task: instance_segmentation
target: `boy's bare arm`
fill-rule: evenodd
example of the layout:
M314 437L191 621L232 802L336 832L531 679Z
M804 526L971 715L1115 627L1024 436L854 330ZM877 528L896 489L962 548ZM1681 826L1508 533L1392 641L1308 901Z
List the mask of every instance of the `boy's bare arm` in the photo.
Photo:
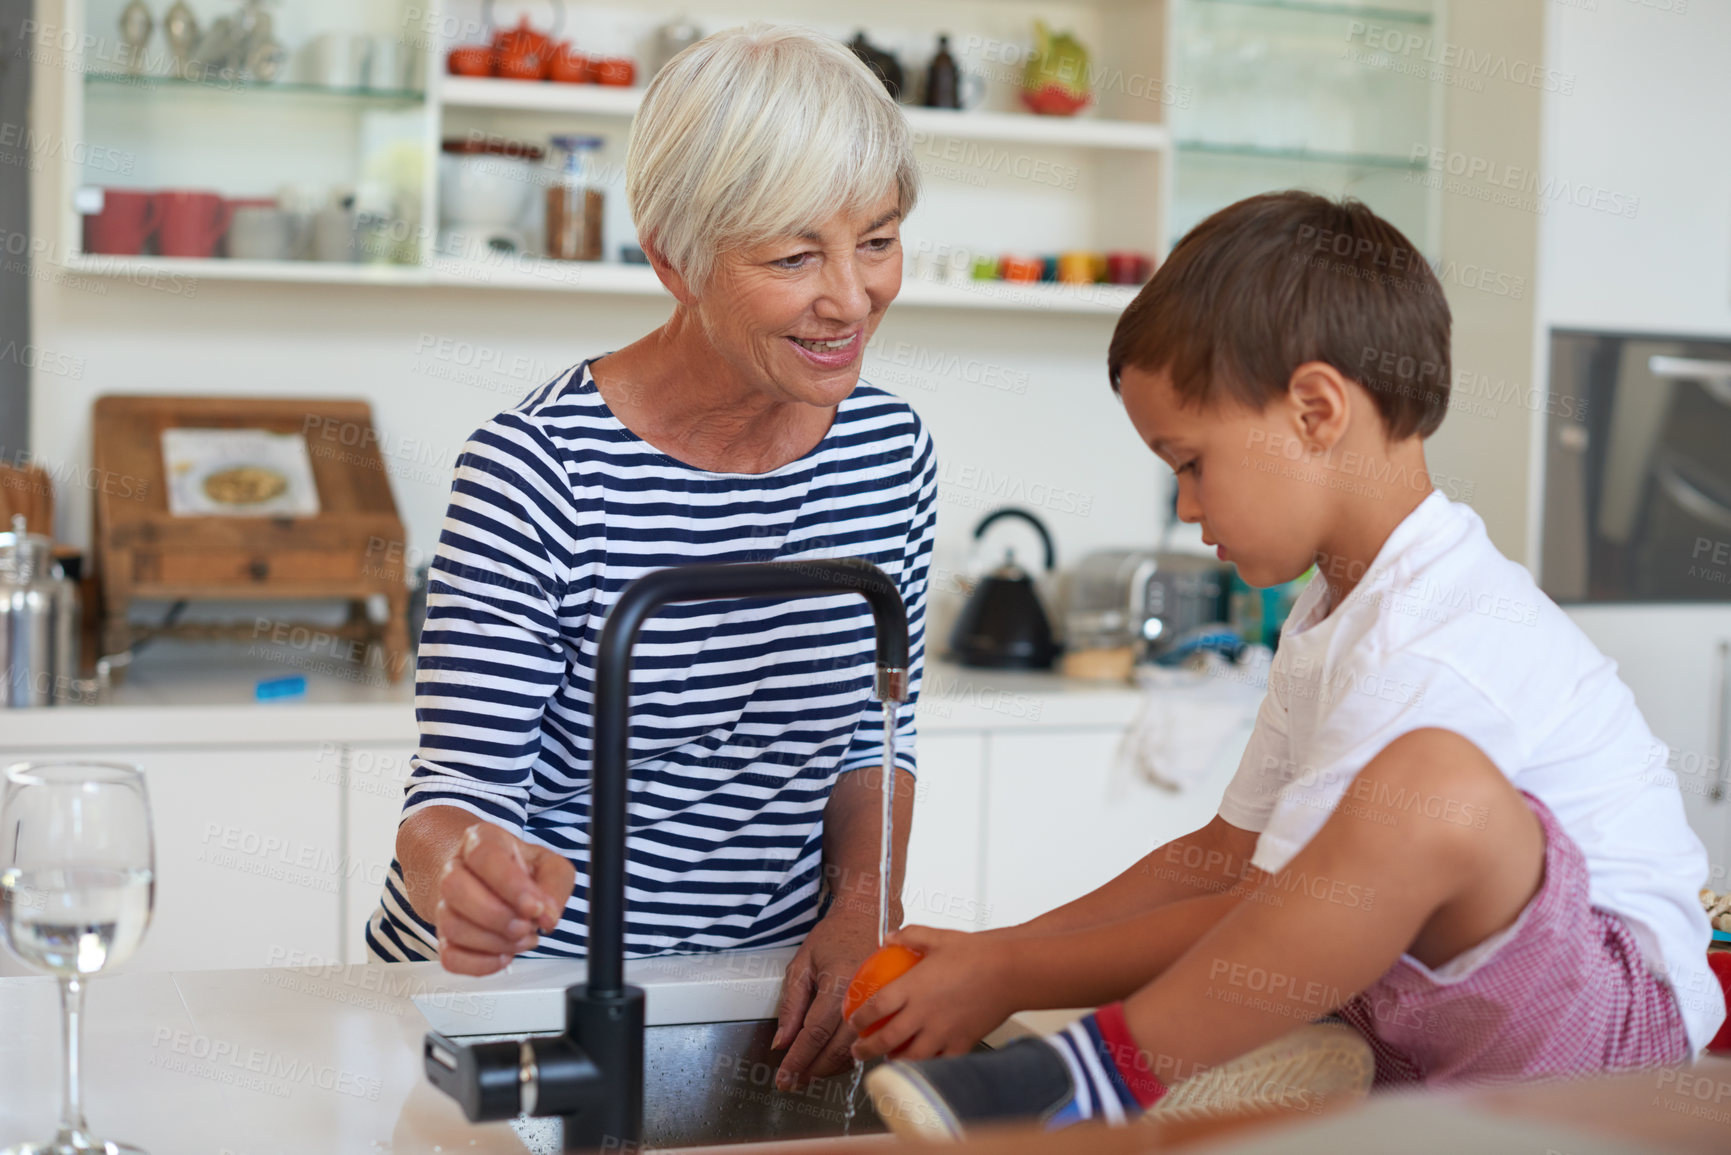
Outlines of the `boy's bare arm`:
M1017 938L1014 951L1003 952L997 974L1001 994L1017 1009L1039 1009L1096 1006L1122 999L1152 981L1245 900L1256 887L1241 883L1236 890L1179 899L1130 917L1077 930Z
M1011 932L1044 935L1070 933L1130 918L1164 906L1223 892L1257 874L1249 866L1258 834L1234 826L1217 816L1204 827L1161 846L1109 882L1071 902L1007 930Z

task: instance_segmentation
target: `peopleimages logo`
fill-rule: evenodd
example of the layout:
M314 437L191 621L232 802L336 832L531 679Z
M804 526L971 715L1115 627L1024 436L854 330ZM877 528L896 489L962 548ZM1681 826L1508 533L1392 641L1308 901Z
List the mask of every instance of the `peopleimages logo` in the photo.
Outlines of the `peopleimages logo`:
M1575 87L1575 75L1500 53L1477 49L1408 30L1352 20L1348 25L1348 41L1362 43L1367 50L1403 60L1433 66L1439 71L1434 78L1453 82L1468 79L1478 82L1471 87L1477 92L1485 79L1538 88L1560 95L1571 95Z
M1537 169L1503 163L1493 159L1415 142L1409 157L1414 164L1422 164L1431 172L1458 179L1441 186L1447 191L1471 195L1469 189L1484 193L1476 199L1494 200L1532 212L1543 213L1550 204L1564 204L1632 219L1638 215L1640 198L1587 182L1572 181L1559 175L1542 177Z

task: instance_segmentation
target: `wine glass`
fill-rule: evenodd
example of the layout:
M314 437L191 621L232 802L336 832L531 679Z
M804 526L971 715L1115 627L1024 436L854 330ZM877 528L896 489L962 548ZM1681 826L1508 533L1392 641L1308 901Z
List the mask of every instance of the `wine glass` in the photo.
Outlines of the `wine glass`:
M52 1142L9 1147L2 1155L144 1155L137 1148L92 1137L83 1114L80 1077L80 1045L83 996L86 978L123 962L136 950L150 921L154 889L152 830L144 776L137 768L113 763L18 763L6 769L0 803L0 939L25 964L59 979L65 1059L61 1123Z

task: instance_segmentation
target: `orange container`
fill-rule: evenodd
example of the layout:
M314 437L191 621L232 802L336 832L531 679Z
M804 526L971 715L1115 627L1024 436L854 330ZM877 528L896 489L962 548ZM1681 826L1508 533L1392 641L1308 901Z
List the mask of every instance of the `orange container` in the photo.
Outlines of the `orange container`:
M1002 257L1000 275L1004 281L1018 283L1033 283L1039 281L1042 270L1042 262L1037 258L1009 255Z

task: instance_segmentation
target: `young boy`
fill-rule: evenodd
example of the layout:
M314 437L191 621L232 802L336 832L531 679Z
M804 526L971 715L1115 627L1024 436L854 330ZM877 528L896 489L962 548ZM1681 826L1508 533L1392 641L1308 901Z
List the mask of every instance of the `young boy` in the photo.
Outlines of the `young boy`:
M1151 1108L1173 1085L1333 1013L1370 1043L1377 1082L1439 1084L1547 1078L1682 1062L1700 1052L1724 1018L1724 998L1705 961L1710 932L1697 898L1709 860L1685 819L1674 774L1614 667L1520 568L1496 551L1476 513L1433 488L1422 450L1449 403L1451 317L1436 277L1405 237L1362 205L1292 192L1256 197L1223 209L1188 234L1117 324L1108 373L1139 436L1177 473L1178 513L1257 587L1318 571L1285 624L1253 735L1216 818L1085 897L1018 927L972 935L913 927L896 937L926 958L855 1011L854 1027L890 1020L854 1047L857 1058L899 1054L870 1080L881 1113L901 1130L955 1134L977 1122L1039 1117L1054 1126L1097 1115L1117 1122ZM1093 1005L1100 1008L1060 1034L976 1056L970 1046L1016 1009Z

